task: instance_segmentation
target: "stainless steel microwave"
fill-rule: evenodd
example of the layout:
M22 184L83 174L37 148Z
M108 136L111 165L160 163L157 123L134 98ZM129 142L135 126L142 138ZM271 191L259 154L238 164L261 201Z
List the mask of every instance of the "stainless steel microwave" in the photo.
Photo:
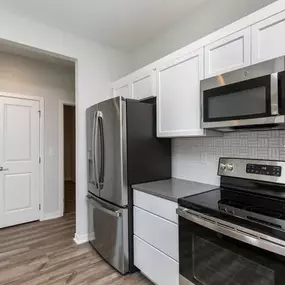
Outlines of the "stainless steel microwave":
M238 131L252 129L285 129L285 57L281 57L275 59L256 64L251 66L203 80L201 82L201 98L202 118L201 127L207 129L213 129L221 131Z

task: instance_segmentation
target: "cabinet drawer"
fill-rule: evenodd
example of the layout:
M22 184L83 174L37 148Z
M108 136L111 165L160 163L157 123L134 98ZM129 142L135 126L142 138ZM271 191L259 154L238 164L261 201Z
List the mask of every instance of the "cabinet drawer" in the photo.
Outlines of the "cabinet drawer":
M178 226L174 223L169 221L136 207L134 207L134 234L169 256L178 261Z
M161 252L145 242L136 236L134 236L134 262L135 266L139 268L145 276L146 276L156 284L159 285L179 285L179 265L177 262Z
M154 214L178 224L178 217L176 213L176 210L178 206L178 204L174 202L161 198L148 194L142 192L137 190L134 190L134 206L136 206Z

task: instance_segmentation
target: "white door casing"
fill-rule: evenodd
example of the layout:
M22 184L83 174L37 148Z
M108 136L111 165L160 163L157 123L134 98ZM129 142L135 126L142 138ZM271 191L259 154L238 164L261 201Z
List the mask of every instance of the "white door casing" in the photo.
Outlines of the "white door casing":
M6 227L40 219L39 203L40 199L40 167L39 163L40 151L40 120L39 115L40 105L40 101L6 97L0 97L0 167L3 167L4 171L0 171L0 227Z

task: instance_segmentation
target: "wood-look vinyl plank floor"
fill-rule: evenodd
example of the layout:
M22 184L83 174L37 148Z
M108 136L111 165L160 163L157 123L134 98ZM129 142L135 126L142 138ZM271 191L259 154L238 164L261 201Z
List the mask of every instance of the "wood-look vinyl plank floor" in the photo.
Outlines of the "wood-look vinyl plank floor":
M58 219L49 221L30 223L0 230L0 285L69 285L151 285L152 283L139 273L123 276L104 261L89 244L76 245L73 240L75 229L75 215L72 213Z

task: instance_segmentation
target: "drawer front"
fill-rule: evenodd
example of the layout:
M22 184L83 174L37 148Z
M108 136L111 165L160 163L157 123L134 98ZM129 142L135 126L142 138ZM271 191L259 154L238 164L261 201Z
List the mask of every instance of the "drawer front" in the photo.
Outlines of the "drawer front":
M134 260L135 266L139 268L143 274L156 284L159 285L179 285L179 266L177 262L161 252L145 242L138 237L134 236Z
M174 202L161 198L136 190L134 190L134 205L147 211L178 224L178 217L176 213L176 210L178 206L178 204Z
M152 214L134 206L134 234L169 256L177 261L178 261L178 225L174 223Z

